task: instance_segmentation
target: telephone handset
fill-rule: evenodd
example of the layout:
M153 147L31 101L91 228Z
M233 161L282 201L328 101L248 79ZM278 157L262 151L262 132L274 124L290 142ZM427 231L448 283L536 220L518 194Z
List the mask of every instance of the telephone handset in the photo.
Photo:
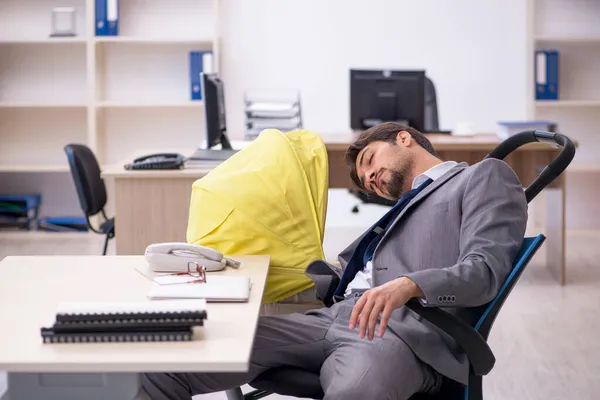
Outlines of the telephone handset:
M183 167L186 159L180 154L176 153L155 153L134 159L133 163L125 165L125 169L130 170L159 169L179 169Z
M145 251L145 257L152 271L157 272L184 272L188 271L190 262L196 262L201 265L205 266L207 272L223 270L226 266L237 268L241 265L239 262L225 257L219 252L213 249L203 246L186 243L174 242L152 244L148 246Z

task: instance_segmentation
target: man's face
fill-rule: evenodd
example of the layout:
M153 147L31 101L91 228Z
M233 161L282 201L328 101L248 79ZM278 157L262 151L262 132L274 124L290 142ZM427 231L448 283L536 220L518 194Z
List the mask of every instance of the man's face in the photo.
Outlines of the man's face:
M401 142L393 143L379 141L371 143L359 152L356 163L358 176L362 183L363 188L367 191L388 199L395 201L399 199L402 195L410 175L412 164L412 154L408 148L403 146Z

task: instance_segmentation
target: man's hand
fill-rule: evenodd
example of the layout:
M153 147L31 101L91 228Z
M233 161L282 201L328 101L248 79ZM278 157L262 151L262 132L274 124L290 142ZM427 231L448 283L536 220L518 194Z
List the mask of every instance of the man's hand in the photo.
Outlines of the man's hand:
M417 284L407 277L400 277L381 286L369 290L364 293L354 307L350 319L349 327L352 331L356 326L358 321L360 320L359 336L363 339L368 328L368 340L373 340L374 332L380 312L382 314L378 334L381 337L385 332L390 315L396 309L402 306L409 300L414 297L423 297L424 294Z

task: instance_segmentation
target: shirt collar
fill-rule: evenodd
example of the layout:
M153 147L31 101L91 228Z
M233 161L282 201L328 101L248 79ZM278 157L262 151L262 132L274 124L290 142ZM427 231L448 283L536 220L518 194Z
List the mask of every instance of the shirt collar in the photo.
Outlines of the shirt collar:
M447 161L436 165L423 173L417 176L413 181L412 186L412 190L418 187L429 178L434 181L442 176L452 168L458 164L454 161Z

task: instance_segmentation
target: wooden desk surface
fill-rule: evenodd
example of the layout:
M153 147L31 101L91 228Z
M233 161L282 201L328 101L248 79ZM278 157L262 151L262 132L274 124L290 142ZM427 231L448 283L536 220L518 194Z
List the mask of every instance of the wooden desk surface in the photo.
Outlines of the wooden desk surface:
M246 371L254 337L269 266L269 256L247 256L231 257L243 262L239 270L229 269L211 274L241 275L250 276L252 284L250 301L246 303L208 303L206 326L199 328L192 342L60 344L43 344L40 327L53 325L57 303L64 301L133 301L146 300L146 293L153 283L133 268L147 264L142 256L32 256L28 257L8 257L0 262L0 318L2 325L0 332L0 369L12 372L104 372L183 371L215 372L220 371Z

